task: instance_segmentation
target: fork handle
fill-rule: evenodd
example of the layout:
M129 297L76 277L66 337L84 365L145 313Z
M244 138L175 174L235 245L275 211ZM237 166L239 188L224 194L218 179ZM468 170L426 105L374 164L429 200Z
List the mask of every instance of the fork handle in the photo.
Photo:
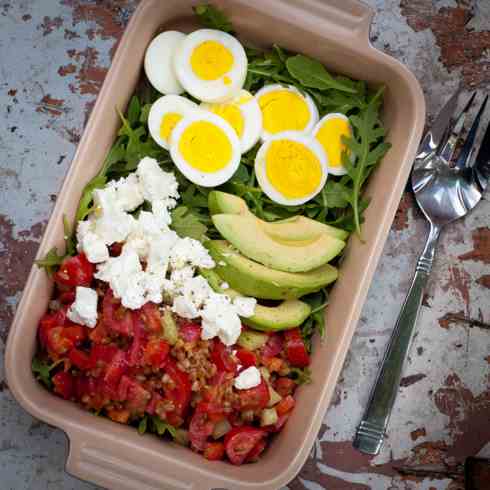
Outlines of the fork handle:
M353 443L354 447L362 452L373 455L378 454L384 441L385 433L398 390L401 378L404 363L420 308L426 284L431 270L438 238L440 234L440 227L431 223L431 229L424 249L417 263L415 274L408 293L396 323L379 371L374 388L371 393L367 408L359 425Z

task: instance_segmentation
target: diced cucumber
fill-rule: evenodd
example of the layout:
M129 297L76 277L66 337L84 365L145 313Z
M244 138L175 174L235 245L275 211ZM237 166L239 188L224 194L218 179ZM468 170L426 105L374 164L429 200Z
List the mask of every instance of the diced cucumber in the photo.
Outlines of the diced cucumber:
M265 426L274 425L278 420L278 416L277 412L275 408L267 408L263 410L262 409L261 416L260 424L261 426Z
M178 329L170 309L165 309L161 322L163 330L163 339L167 341L170 345L174 345L177 341L178 337Z
M251 351L258 349L266 344L269 338L267 334L255 331L249 330L247 331L242 331L242 332L237 342L240 346Z
M273 389L271 385L269 385L269 389L270 399L267 405L268 408L270 408L274 406L282 400L282 397Z
M231 426L230 422L226 419L223 420L219 422L217 422L214 428L212 435L213 439L218 439L225 435L226 433L230 431L232 427Z

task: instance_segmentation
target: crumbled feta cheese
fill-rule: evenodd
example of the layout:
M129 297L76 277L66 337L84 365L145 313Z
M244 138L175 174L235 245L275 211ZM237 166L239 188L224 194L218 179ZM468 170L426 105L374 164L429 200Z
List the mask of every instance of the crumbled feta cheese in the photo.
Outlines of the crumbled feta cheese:
M200 242L192 238L186 237L178 241L171 252L170 261L172 267L178 269L183 267L188 264L189 264L195 267L212 268L216 265L208 252Z
M224 295L215 293L208 298L201 314L202 322L202 330L201 337L205 340L218 336L225 345L232 345L236 343L241 332L241 322L235 308L230 302L229 298Z
M173 291L173 294L176 294L184 285L184 284L194 276L195 269L191 266L187 266L180 269L176 269L172 270L167 288L170 293Z
M241 390L253 388L257 386L261 383L261 377L260 372L255 366L251 366L240 372L240 373L234 380L234 384L235 388Z
M111 245L113 243L126 241L125 240L133 230L135 225L135 219L131 215L117 209L110 214L106 214L95 220L95 232L107 245Z
M220 285L221 289L229 289L229 284L226 282L222 282Z
M84 252L89 262L94 263L98 263L106 261L109 257L109 252L103 240L98 235L94 233L94 225L93 221L87 220L85 221L79 221L77 228L77 248L79 252Z
M75 300L67 312L67 317L75 323L94 328L97 322L97 309L98 297L96 291L90 288L77 286Z
M152 202L152 211L159 226L163 228L169 226L171 222L171 216L169 210L175 206L175 200L157 200Z
M173 302L172 310L178 315L184 318L193 319L199 316L199 311L192 302L187 297L183 296L177 296Z
M237 314L243 317L249 317L253 316L257 302L255 298L247 297L238 297L233 300L233 304L236 308Z
M178 184L174 174L165 172L160 168L156 160L145 156L140 162L137 168L136 173L142 188L143 195L145 199L153 203L154 201L172 199L173 201L179 197L178 188Z
M132 211L142 204L144 200L142 189L136 174L130 174L128 177L119 179L120 180L110 182L107 187L112 187L115 189L116 197L116 204L118 208L124 211Z

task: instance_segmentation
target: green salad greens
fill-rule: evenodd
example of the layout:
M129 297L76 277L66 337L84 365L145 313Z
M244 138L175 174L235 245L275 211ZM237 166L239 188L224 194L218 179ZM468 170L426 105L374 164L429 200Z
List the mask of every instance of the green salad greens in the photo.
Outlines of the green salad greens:
M356 233L360 239L364 211L370 202L362 196L363 185L390 146L384 139L385 130L379 116L383 98L383 86L372 90L366 82L330 74L320 62L305 55L288 52L275 44L268 51L247 46L248 72L244 88L254 93L266 84L277 83L292 85L313 97L321 116L332 111L348 115L353 128L353 138L344 138L344 142L356 158L353 163L345 151L342 160L349 173L341 177L329 176L323 190L313 199L303 205L293 206L280 205L269 199L258 185L254 170L254 161L258 145L242 156L240 166L232 178L217 189L242 197L255 215L259 218L270 221L301 215ZM200 240L221 238L212 223L208 209L208 195L211 189L192 184L174 166L168 152L156 144L149 135L147 121L151 105L161 95L142 79L124 114L119 112L122 124L114 144L107 155L99 172L84 188L76 215L76 222L87 217L92 211L92 193L94 189L103 187L108 181L126 176L136 169L138 163L145 155L157 159L162 169L176 174L179 183L180 201L172 213L172 228L181 236L187 236ZM311 314L302 327L303 337L309 342L316 328L323 335L325 328L323 311L327 302L327 291L322 291L302 298L312 306ZM192 9L203 26L233 33L233 26L223 12L210 5L199 5ZM61 262L63 257L54 249L36 263L51 273ZM75 254L76 240L65 217L66 255Z

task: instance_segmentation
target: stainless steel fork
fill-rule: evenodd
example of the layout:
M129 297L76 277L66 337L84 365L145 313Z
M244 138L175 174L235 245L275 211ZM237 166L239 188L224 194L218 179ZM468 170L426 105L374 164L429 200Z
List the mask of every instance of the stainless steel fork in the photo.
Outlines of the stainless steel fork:
M475 148L475 140L480 122L489 96L482 103L457 157L454 158L464 126L465 119L475 99L476 93L474 93L458 117L452 118L457 104L459 93L459 89L446 104L421 142L411 175L411 184L418 205L429 222L430 229L427 241L416 267L415 275L395 326L365 412L357 430L353 443L354 447L367 454L378 454L384 441L385 433L398 390L404 363L420 308L425 287L432 267L437 243L442 228L451 222L466 215L481 199L490 175L490 123L487 128L478 154L472 165Z

